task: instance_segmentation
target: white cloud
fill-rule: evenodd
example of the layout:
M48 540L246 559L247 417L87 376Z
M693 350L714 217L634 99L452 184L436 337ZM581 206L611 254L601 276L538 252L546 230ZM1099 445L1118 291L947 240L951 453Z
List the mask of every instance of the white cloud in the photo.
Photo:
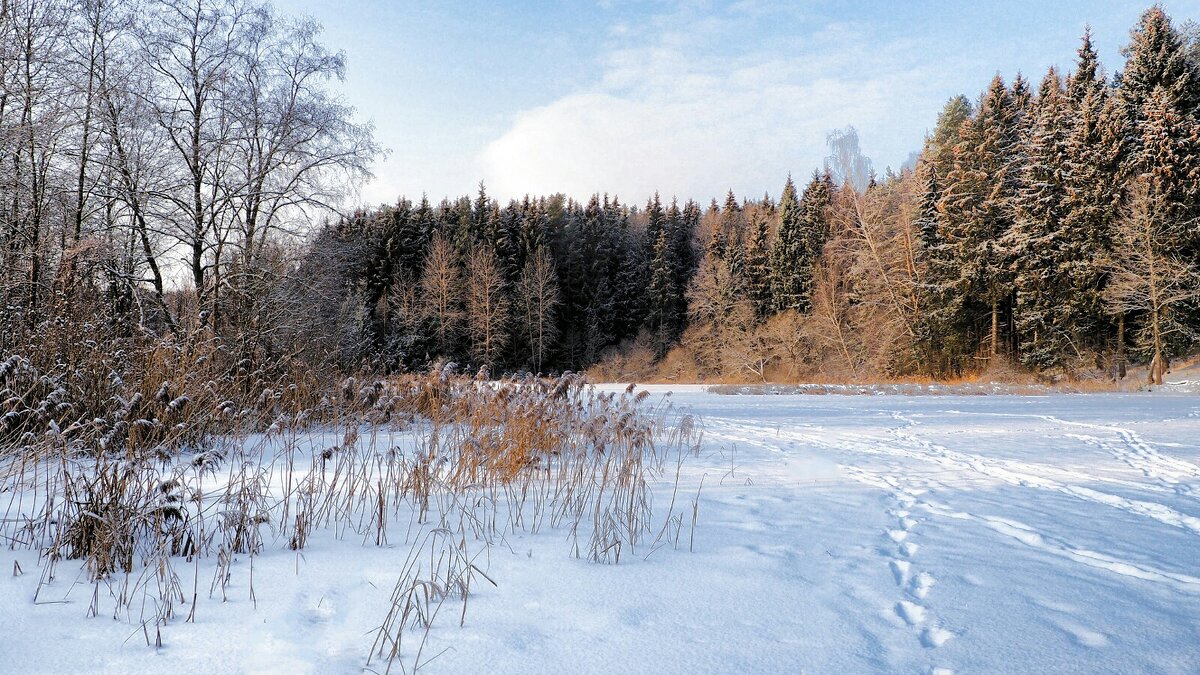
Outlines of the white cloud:
M846 24L822 26L804 36L766 44L754 38L759 19L708 16L692 19L650 39L644 33L613 36L615 40L648 43L641 47L618 43L604 56L604 76L591 87L517 115L511 127L485 147L477 161L491 193L502 196L561 191L580 199L594 192L614 193L629 201L642 201L653 192L707 200L732 189L740 196L777 195L789 170L802 178L823 161L827 131L853 124L859 129L865 151L879 167L900 164L918 143L941 103L922 74L903 59L910 45L875 45ZM897 137L896 128L912 129L908 137Z

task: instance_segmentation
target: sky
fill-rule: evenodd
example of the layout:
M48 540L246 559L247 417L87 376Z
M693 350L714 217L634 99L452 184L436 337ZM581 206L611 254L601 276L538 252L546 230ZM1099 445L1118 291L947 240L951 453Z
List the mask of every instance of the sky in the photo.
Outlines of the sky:
M324 44L345 53L349 64L339 92L362 120L374 123L377 141L389 151L355 199L369 205L428 194L431 199L475 193L481 180L491 195L503 199L559 192L581 199L598 192L617 196L624 202L643 203L653 193L706 202L731 190L740 197L777 196L789 172L802 180L824 162L827 133L853 125L876 169L899 168L921 145L945 101L960 93L975 99L997 72L1008 81L1020 71L1036 85L1050 66L1071 71L1081 35L1088 24L1109 76L1119 69L1130 29L1150 3L1108 0L921 1L629 0L558 2L459 0L452 2L275 0L280 13L311 16L325 26ZM1177 25L1200 16L1200 0L1171 0L1162 4Z

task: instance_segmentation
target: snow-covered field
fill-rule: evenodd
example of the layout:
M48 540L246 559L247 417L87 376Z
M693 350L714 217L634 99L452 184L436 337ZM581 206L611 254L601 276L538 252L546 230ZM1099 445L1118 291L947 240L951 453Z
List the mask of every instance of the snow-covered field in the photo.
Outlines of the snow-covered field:
M438 619L424 648L428 672L814 672L1041 672L1200 673L1200 397L1178 395L932 396L717 395L696 387L650 387L699 416L705 433L700 455L682 465L678 503L687 505L699 490L699 521L689 553L686 524L679 549L643 547L614 566L571 558L565 532L510 536L479 558L496 587L482 582L473 590L461 628L458 607ZM163 629L163 648L149 649L140 627L104 615L86 619L94 586L74 583L69 561L33 603L40 576L35 553L0 550L0 672L361 672L407 549L319 533L301 554L273 547L253 560L253 600L247 561L235 562L226 594L200 604L194 624L177 620ZM659 512L671 498L669 475L654 493Z

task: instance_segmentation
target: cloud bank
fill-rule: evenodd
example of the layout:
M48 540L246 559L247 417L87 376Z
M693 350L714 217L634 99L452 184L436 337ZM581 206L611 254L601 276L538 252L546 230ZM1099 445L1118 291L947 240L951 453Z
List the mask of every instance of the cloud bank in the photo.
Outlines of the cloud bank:
M668 196L706 200L732 190L740 196L777 195L789 171L801 178L820 165L827 152L826 133L851 124L859 130L865 151L879 167L900 165L917 146L941 104L930 78L905 57L914 46L895 41L881 45L846 24L807 25L803 15L740 3L716 15L690 16L684 10L660 17L639 31L618 23L612 30L601 78L591 86L517 115L509 129L486 145L476 161L491 193L503 196L561 191L578 198L601 191L638 203L657 190ZM793 21L802 37L763 39L762 35L780 33L769 25L782 20ZM913 130L907 137L888 131L899 128Z

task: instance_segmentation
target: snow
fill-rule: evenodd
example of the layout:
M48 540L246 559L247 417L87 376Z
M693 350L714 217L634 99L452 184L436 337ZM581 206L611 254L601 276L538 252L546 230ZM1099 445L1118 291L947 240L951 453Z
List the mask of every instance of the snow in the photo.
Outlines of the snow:
M643 548L610 566L573 558L563 531L513 536L490 548L468 543L495 586L476 582L461 628L458 605L440 615L423 649L427 672L1109 672L1200 673L1200 397L1165 394L1002 396L721 395L699 386L646 387L698 416L705 433L700 455L681 465L680 502L700 496L691 553L685 524L680 547ZM0 670L19 672L360 672L407 551L402 525L387 547L319 531L301 554L273 544L253 559L234 562L226 598L207 594L212 572L203 570L195 623L178 618L162 629L163 648L147 647L141 626L106 615L86 619L94 588L70 560L59 564L58 577L33 600L41 573L35 553L0 550ZM654 493L657 512L664 515L671 488L665 477Z

